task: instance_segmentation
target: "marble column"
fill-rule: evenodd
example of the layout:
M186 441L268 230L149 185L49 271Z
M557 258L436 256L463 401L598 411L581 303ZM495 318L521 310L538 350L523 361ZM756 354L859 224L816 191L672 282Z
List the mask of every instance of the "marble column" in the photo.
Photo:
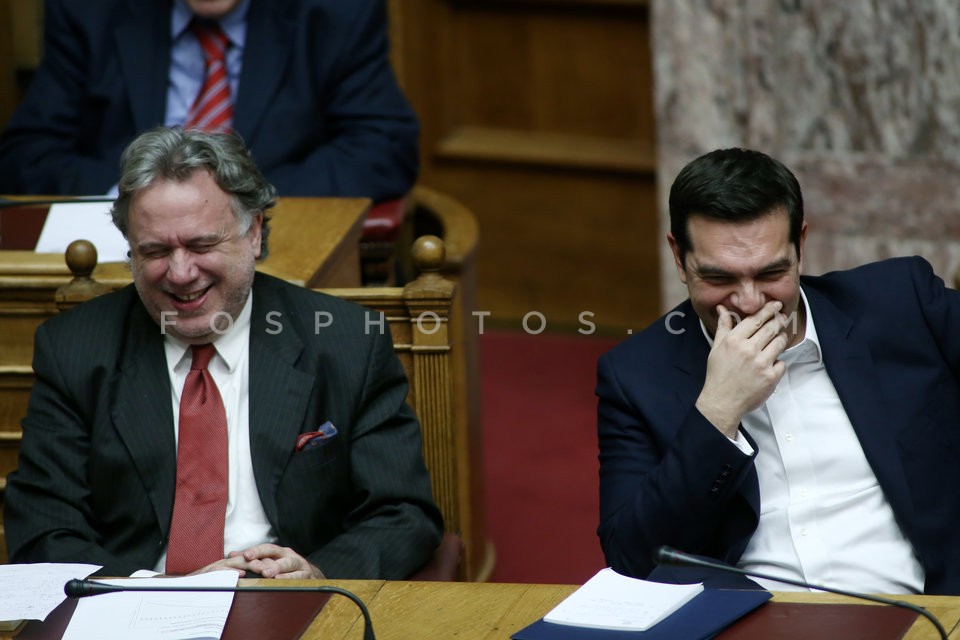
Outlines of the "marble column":
M686 162L709 150L732 146L752 147L775 156L795 171L803 190L809 230L803 271L815 274L892 256L920 254L929 260L938 274L950 283L960 263L960 2L944 0L651 0L658 144L658 178L661 232L668 230L667 197L672 180ZM663 304L666 310L685 297L665 241L661 252Z

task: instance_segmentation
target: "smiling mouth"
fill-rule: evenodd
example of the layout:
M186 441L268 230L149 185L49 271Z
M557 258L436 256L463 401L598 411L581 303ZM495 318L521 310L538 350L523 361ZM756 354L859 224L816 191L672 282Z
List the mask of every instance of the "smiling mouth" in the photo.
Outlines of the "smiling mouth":
M210 287L208 287L196 292L185 294L170 293L169 295L178 302L187 303L194 301L200 298L209 291Z

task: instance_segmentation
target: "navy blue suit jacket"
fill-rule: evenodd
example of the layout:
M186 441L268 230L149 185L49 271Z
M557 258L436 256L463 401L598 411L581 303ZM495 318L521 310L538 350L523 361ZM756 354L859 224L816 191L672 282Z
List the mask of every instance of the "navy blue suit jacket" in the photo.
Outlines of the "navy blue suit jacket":
M251 0L241 77L234 107L234 128L245 140L261 170L283 196L363 196L379 200L404 195L417 177L419 123L398 86L388 62L385 0ZM46 0L44 58L23 101L0 139L0 193L62 195L103 194L119 181L119 154L138 133L163 124L170 57L170 0Z
M826 368L869 461L903 531L912 544L926 573L925 592L960 594L960 412L960 293L946 288L924 259L911 258L883 261L847 271L801 279L815 321ZM598 369L601 522L598 531L607 562L619 572L644 578L653 570L652 551L663 544L735 564L758 524L760 497L755 466L698 412L694 404L704 382L709 348L689 300L651 326L601 357Z

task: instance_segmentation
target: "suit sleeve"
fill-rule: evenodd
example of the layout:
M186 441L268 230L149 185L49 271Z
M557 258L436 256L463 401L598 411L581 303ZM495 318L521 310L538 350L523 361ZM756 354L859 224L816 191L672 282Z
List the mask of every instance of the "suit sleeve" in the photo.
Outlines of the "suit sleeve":
M268 170L268 176L282 195L309 196L323 195L372 198L376 201L399 197L407 193L417 177L419 124L415 115L398 85L389 61L385 2L351 2L357 11L351 13L344 26L350 33L340 50L335 53L339 58L335 68L339 76L334 78L316 78L315 83L326 86L324 100L325 140L304 158L292 159ZM310 55L318 57L332 54L321 42L312 42ZM321 69L319 61L306 61Z
M90 505L90 490L87 471L91 447L91 438L80 409L74 401L56 354L66 352L56 349L43 325L36 334L34 362L35 379L26 416L23 421L23 437L18 467L9 477L4 502L4 520L9 554L12 562L62 562L98 564L104 567L99 573L107 575L128 575L140 567L119 558L105 549L93 524L95 517Z
M422 457L420 426L412 411L406 403L407 385L405 374L395 354L388 333L373 340L365 364L365 382L353 423L350 458L353 504L343 523L343 532L307 557L329 577L376 577L388 579L404 579L426 563L439 542L442 530L442 518L432 498L429 476Z
M622 574L644 578L654 569L653 552L659 545L670 545L687 552L719 557L732 540L749 537L751 518L734 517L736 509L746 509L745 501L737 495L753 469L752 457L745 455L691 406L685 415L677 414L676 424L662 424L669 412L640 406L635 390L624 389L617 367L612 358L604 355L598 365L598 428L600 471L600 522L598 533L607 564ZM652 411L659 413L656 426L648 414ZM739 521L745 524L745 531L736 531ZM672 396L670 389L661 389L662 393Z
M946 287L942 279L935 275L930 264L926 260L916 259L911 261L911 276L925 320L945 360L956 378L960 378L960 291Z
M86 97L88 89L84 66L89 60L90 35L70 14L61 0L50 0L45 4L44 56L27 93L0 138L0 192L31 194L104 194L116 181L119 172L117 162L125 142L117 140L112 153L83 153L84 107L91 104Z

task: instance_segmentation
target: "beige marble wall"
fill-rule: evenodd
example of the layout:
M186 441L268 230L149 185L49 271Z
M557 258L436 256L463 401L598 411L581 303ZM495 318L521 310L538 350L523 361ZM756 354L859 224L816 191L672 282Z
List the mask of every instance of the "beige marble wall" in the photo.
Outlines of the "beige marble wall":
M742 146L760 149L780 159L795 171L803 187L809 231L804 271L813 274L895 255L922 254L948 282L960 263L960 2L947 0L652 0L652 10L661 230L664 235L668 226L666 201L671 183L684 164L702 153L719 147ZM663 306L668 309L685 296L664 241L661 255Z

